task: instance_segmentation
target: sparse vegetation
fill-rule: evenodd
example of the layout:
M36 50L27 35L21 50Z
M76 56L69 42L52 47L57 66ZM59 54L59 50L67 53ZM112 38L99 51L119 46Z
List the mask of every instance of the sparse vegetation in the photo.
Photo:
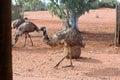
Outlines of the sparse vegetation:
M12 0L12 19L14 20L21 17L22 16L24 16L24 11L36 11L43 10L47 10L47 5L40 0Z
M115 8L116 3L117 5L117 0L102 0L99 4L100 7L104 7L111 8Z

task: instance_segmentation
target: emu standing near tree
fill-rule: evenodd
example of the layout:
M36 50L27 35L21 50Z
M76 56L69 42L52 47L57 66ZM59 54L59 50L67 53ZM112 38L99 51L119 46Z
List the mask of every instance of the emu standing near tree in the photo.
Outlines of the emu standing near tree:
M81 47L84 47L85 46L83 42L83 39L80 32L77 30L73 28L69 28L69 29L62 31L64 30L60 31L51 37L48 37L46 30L46 27L41 27L41 29L43 32L43 39L45 43L53 47L53 46L57 46L61 44L64 45L64 50L67 51L67 55L66 53L65 56L54 66L57 67L58 67L61 62L67 57L68 58L70 58L70 65L67 67L72 67L73 66L72 62L72 58L75 58L76 56L74 53L73 55L70 48L75 46L79 46L78 49L79 47L81 52Z
M21 25L19 25L17 30L16 31L15 39L13 43L12 44L13 47L17 42L19 37L20 36L24 34L25 34L25 39L23 47L25 47L26 43L27 36L28 37L29 37L32 45L33 47L33 42L29 33L32 32L36 31L39 32L39 29L34 23L30 22L26 22L22 23Z

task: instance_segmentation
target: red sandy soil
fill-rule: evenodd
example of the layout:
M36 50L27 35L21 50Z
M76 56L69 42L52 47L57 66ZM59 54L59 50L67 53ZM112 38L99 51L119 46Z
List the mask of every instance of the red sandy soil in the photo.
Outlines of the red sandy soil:
M32 47L29 39L28 39L26 47L23 48L22 46L24 42L24 36L20 37L18 42L15 47L14 46L12 52L13 58L13 79L16 80L120 80L120 48L115 48L117 47L110 46L113 42L115 25L116 25L115 21L116 21L115 17L116 13L115 9L99 9L95 10L92 10L88 13L85 14L79 18L79 29L82 33L82 35L86 44L86 48L82 48L81 59L76 59L78 60L73 59L73 63L74 67L73 68L67 67L68 68L63 68L63 66L69 65L69 60L65 59L60 65L57 70L53 68L58 61L64 56L63 48L52 48L45 44L42 39L42 32L39 33L35 32L31 33L33 41L34 41L34 46ZM63 28L62 25L61 20L56 17L51 15L49 12L45 11L36 11L34 12L25 12L25 17L28 17L29 21L30 21L34 23L39 27L46 26L47 28L47 32L49 36L53 35L54 33ZM13 33L16 30L12 30ZM14 40L14 35L13 38Z

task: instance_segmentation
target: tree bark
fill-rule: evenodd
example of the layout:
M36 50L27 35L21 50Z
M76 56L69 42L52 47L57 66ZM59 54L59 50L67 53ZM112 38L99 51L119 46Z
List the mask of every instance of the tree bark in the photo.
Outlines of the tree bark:
M72 28L79 30L78 29L78 17L76 13L72 11L71 11L70 15L69 22Z
M0 80L12 80L12 56L11 41L11 0L0 0L0 4L3 4L1 5L0 6L1 8L0 13L0 17L1 15L0 20Z

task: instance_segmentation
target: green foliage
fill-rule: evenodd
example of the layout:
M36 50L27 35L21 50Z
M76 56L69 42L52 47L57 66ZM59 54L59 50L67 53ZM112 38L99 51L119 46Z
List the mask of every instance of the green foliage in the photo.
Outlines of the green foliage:
M47 8L45 4L46 3L44 3L39 0L35 0L33 4L32 3L32 7L28 5L30 4L28 3L24 4L24 10L27 11L32 11L30 10L34 11L43 10L47 10Z
M12 5L12 20L14 20L21 17L23 15L20 13L23 13L19 11L18 6Z
M64 26L67 27L71 27L77 29L78 29L78 20L79 16L83 15L85 12L89 12L89 11L91 7L91 3L97 0L50 0L50 2L48 6L48 10L54 15L60 18L63 22L63 23L67 24L66 23L68 24Z
M12 18L15 19L21 17L19 16L24 16L24 11L29 11L33 10L31 11L42 10L47 10L45 3L42 3L41 0L12 0L12 4L13 2L12 7Z
M61 19L67 18L68 15L67 14L64 10L64 7L61 7L64 5L60 4L59 6L58 0L56 0L56 2L53 0L51 0L51 2L48 6L48 8L53 14L57 16Z
M18 16L16 12L12 10L12 20L14 20L18 18L19 18L19 14Z
M24 12L25 8L24 7L25 5L23 4L29 3L29 7L30 5L32 9L32 5L34 1L35 0L13 0L11 1L15 3L13 4L12 5L12 19L17 19L15 18L23 17L24 16Z
M32 11L37 10L46 10L46 6L45 3L41 2L41 0L11 0L16 3L13 5L16 5L22 7L22 10L26 11L25 10L29 11L32 10Z
M116 3L117 5L117 0L102 0L100 3L100 7L104 7L111 8L115 8Z
M100 7L100 2L98 1L91 3L91 9L96 9Z
M61 19L69 19L70 18L70 14L74 12L77 17L81 16L83 14L87 11L88 12L90 8L90 6L91 0L50 0L50 3L48 7L48 10L54 14L52 15L55 15L59 17Z

